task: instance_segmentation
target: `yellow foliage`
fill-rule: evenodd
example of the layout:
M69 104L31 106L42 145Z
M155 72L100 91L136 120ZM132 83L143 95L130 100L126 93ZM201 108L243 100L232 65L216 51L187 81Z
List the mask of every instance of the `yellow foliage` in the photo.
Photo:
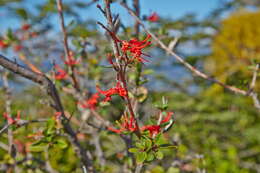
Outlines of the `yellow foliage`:
M212 47L212 55L206 60L205 65L205 69L212 74L222 81L236 86L239 82L244 81L250 82L253 72L248 68L251 64L252 60L257 60L259 63L260 57L260 11L255 12L242 10L235 13L230 16L222 21L220 31L216 35L213 40ZM211 92L215 92L221 89L215 86ZM258 79L258 84L260 84L259 81Z

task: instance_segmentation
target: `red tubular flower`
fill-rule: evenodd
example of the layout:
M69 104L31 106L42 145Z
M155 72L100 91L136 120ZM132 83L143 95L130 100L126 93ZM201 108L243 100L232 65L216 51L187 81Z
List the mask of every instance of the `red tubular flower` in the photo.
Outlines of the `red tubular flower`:
M115 133L119 134L123 132L122 131L121 129L116 129L112 127L108 127L107 130L108 130Z
M13 49L15 52L19 52L23 47L22 45L15 45L13 48Z
M140 129L143 131L148 130L150 134L151 138L153 135L158 135L156 134L160 133L161 129L159 125L146 125L148 126L144 126Z
M30 29L31 25L29 24L26 24L22 25L21 29L24 31L26 31Z
M36 32L31 32L30 35L33 39L34 38L38 36L38 33Z
M71 66L77 65L79 62L79 60L75 60L74 58L69 58L68 60L64 62L66 65Z
M69 66L73 66L78 64L79 62L79 60L77 59L75 59L74 54L71 50L69 53L69 55L68 60L65 60L64 63Z
M19 122L20 118L20 111L17 111L17 113L16 118L13 118L10 116L5 112L4 111L3 117L9 122L7 123L11 125L12 124L16 124L18 120Z
M151 22L157 22L159 19L159 17L157 13L155 12L154 12L149 16L148 16L147 20Z
M54 113L55 120L59 120L62 114L62 112L55 112L55 115Z
M6 40L0 40L0 49L4 49L8 47L8 44L4 41Z
M104 102L110 101L111 100L111 96L115 94L117 94L123 97L126 97L127 95L127 91L121 86L120 82L117 82L116 87L110 88L112 89L104 90L106 91L101 90L99 86L96 87L97 91L101 94L106 96L105 97Z
M61 68L57 65L55 65L56 72L55 75L55 79L57 80L61 80L66 78L67 76L67 72Z
M172 115L175 113L171 112L167 112L167 116L162 120L160 124L166 123L169 122L172 117Z
M136 122L134 118L135 117L130 117L130 119L126 116L128 115L124 115L122 118L120 126L120 129L116 129L112 127L109 127L106 129L112 132L120 134L124 132L133 132L137 130L137 127Z
M81 108L88 108L92 110L94 110L96 107L98 103L98 100L100 96L99 97L99 93L96 93L94 94L87 100L82 103L79 104L83 107Z
M142 49L143 49L151 44L151 43L152 42L148 41L151 37L152 36L148 35L145 40L141 41L139 41L136 39L132 39L129 41L121 41L122 44L121 49L124 53L127 53L128 50L130 53L133 57L133 58L142 63L146 61L147 63L147 60L142 58L141 55L145 55L146 54L142 53Z

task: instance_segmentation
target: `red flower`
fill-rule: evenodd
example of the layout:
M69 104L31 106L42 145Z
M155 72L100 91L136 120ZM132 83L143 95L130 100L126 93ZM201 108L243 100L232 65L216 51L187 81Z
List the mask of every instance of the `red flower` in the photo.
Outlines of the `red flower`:
M15 45L13 48L13 49L15 52L19 52L23 47L22 45Z
M96 93L92 95L89 99L82 103L79 104L84 108L88 108L94 110L95 109L97 104L98 104L98 100L100 96L99 97L99 93Z
M161 125L170 121L172 117L173 113L174 112L167 112L167 116L161 121L159 125L150 125L144 126L140 129L143 131L148 130L150 134L151 137L153 137L153 136L158 134L159 132L160 134L161 129Z
M70 58L64 62L66 65L71 66L77 65L79 62L79 60L75 60L74 58Z
M76 60L74 57L74 53L71 51L70 50L68 60L65 60L64 63L69 66L73 66L78 64L79 62L79 60Z
M142 58L141 55L145 55L146 54L142 53L142 49L143 49L151 44L151 43L152 42L148 41L151 37L152 36L148 35L145 40L141 41L139 41L136 39L132 39L129 41L122 41L122 45L121 49L125 54L128 50L133 57L134 58L138 61L143 63L145 60L147 63L147 60Z
M158 135L156 134L160 133L161 128L160 127L159 125L146 125L148 126L144 126L140 129L143 131L148 130L150 134L151 138L153 135Z
M120 82L117 82L116 87L114 87L108 90L102 91L104 90L101 90L99 86L96 87L97 91L101 94L106 96L105 97L104 102L110 101L111 100L111 96L115 94L117 94L123 97L126 97L127 95L127 91L121 86Z
M62 112L55 112L55 115L54 113L55 120L59 120L62 114Z
M33 39L34 38L38 36L38 33L36 32L31 32L30 35Z
M128 115L124 115L121 120L121 123L119 124L120 128L118 129L117 129L113 127L108 127L107 130L108 130L115 133L120 134L124 132L134 132L138 130L135 118L131 116L129 119L127 116ZM141 131L145 131L148 130L151 138L158 134L162 131L162 129L161 125L170 121L173 114L173 112L168 112L166 117L163 119L159 125L147 125L140 128Z
M20 111L17 111L17 114L15 119L10 116L5 112L4 111L3 117L7 120L9 125L14 124L18 123L16 122L20 120Z
M148 16L147 20L151 22L157 22L159 19L159 17L157 13L155 12L154 12L149 16Z
M167 116L162 120L160 124L166 123L169 122L172 117L173 113L174 112L167 112Z
M0 40L0 49L3 49L8 47L8 44L4 41L6 40Z
M67 72L61 68L57 65L55 65L56 72L55 75L55 79L57 80L61 80L66 78L67 76Z
M110 127L106 128L110 131L114 132L115 133L121 134L123 132L133 132L137 130L137 127L136 122L134 118L134 117L131 116L130 119L126 116L128 115L125 115L122 117L122 121L120 125L120 129L116 129L112 127Z
M25 25L22 25L21 29L24 31L26 31L30 29L31 25L27 24L23 24Z

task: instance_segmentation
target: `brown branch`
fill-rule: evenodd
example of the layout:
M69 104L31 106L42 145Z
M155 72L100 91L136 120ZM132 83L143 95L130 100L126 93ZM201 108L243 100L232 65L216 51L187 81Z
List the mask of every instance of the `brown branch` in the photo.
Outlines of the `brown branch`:
M136 11L134 11L136 16L139 17L140 17L140 5L139 0L133 0L133 6L135 10ZM134 25L135 31L135 37L139 38L137 37L139 37L140 26L139 28L139 23L137 20Z
M46 119L39 119L35 120L21 120L17 121L14 125L20 127L28 125L32 123L46 122L48 120ZM13 124L6 124L0 131L0 136L1 134L2 133L6 131L4 130L6 130Z
M113 22L113 20L111 12L110 5L111 1L109 0L104 0L105 2L105 11L108 27L109 25L109 30L114 34L115 34L115 30ZM118 61L119 60L120 55L118 42L114 39L112 37L111 43L112 41L113 49L114 53Z
M59 12L60 25L63 35L63 41L64 49L67 61L68 59L68 62L71 58L70 51L68 44L68 38L66 29L64 20L63 11L62 0L57 0L56 3L57 1L58 14ZM80 87L78 81L76 77L76 70L73 65L69 65L69 67L72 73L71 72L71 76L73 83L74 88L78 91L80 91Z
M133 16L136 21L141 25L145 32L151 35L151 36L157 44L159 44L161 48L174 57L177 61L183 65L193 73L198 76L204 79L212 82L217 84L230 91L236 94L239 94L245 96L251 96L255 104L255 106L260 112L260 107L256 106L256 102L258 105L259 101L256 93L246 91L236 87L228 85L212 77L211 77L204 73L200 71L193 66L187 62L180 56L178 55L170 49L153 33L148 29L146 27L143 23L140 18L136 16L134 12L124 3L122 2L121 4L128 12L131 16Z
M82 163L90 173L94 172L94 169L92 165L92 161L91 160L87 154L86 150L81 146L77 138L76 134L70 125L68 119L65 115L63 107L57 90L55 86L50 79L46 76L45 75L36 73L30 70L23 67L15 62L12 61L8 59L2 55L0 55L0 65L5 68L19 75L36 83L39 84L45 88L48 94L54 102L54 106L57 112L61 112L61 118L62 118L61 122L64 128L65 133L68 134L69 138L72 143L76 148L76 153L77 151L78 156L81 160Z
M5 95L5 111L10 117L11 111L11 94L12 96L11 89L9 87L8 76L9 72L4 72L2 79L3 79L3 87ZM8 129L8 144L9 150L8 148L8 153L11 155L13 143L13 130L9 128Z

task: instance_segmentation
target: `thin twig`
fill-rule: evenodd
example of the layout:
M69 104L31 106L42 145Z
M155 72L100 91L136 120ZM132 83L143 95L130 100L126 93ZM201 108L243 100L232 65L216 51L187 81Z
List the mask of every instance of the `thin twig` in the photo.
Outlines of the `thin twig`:
M32 123L36 123L45 122L48 120L46 119L36 119L38 120L34 119L36 120L21 120L17 121L14 125L17 125L15 126L20 127L28 125ZM6 124L0 131L0 136L1 134L1 133L5 132L12 124Z
M140 173L142 169L143 165L144 164L140 164L136 166L135 173Z
M161 48L174 57L177 61L183 65L193 73L198 76L206 80L210 81L219 85L232 92L236 94L239 94L245 96L251 96L255 104L254 104L256 108L260 111L260 105L259 107L257 106L259 102L258 98L256 93L252 93L248 94L248 91L232 86L225 84L218 80L212 77L211 77L204 73L200 71L187 62L180 56L178 55L167 47L157 36L148 29L146 27L143 23L140 18L138 18L135 14L126 4L122 2L121 5L127 10L130 15L134 17L136 21L138 21L146 33L150 34L151 36L157 44L159 44Z
M258 63L255 67L252 79L249 90L254 90L254 89L256 82L258 72L259 68L259 64Z
M69 47L68 42L68 38L66 29L64 20L63 11L62 0L57 0L56 3L57 1L58 14L59 12L60 25L63 35L63 40L64 50L66 55L66 59L69 61L71 58L70 50ZM72 74L71 72L71 77L73 82L74 88L79 91L80 91L80 87L78 81L76 77L76 70L73 65L69 65L69 69L70 67Z
M134 11L136 16L139 17L140 17L140 5L139 0L133 0L133 6L135 10ZM135 37L138 38L139 36L139 32L140 30L139 25L140 25L138 21L136 21L134 25L135 33Z
M105 2L105 11L108 27L109 25L109 30L113 33L115 32L114 23L113 25L113 20L111 12L110 5L111 1L109 0L104 0ZM115 55L117 59L118 60L119 60L120 54L118 42L114 39L112 37L111 41L113 46L113 50Z
M5 94L5 110L8 116L10 116L11 112L11 89L9 88L8 77L9 72L5 72L2 78L3 80L3 86ZM12 151L13 141L13 133L12 129L9 129L8 127L8 145L9 149L8 152L10 155Z

